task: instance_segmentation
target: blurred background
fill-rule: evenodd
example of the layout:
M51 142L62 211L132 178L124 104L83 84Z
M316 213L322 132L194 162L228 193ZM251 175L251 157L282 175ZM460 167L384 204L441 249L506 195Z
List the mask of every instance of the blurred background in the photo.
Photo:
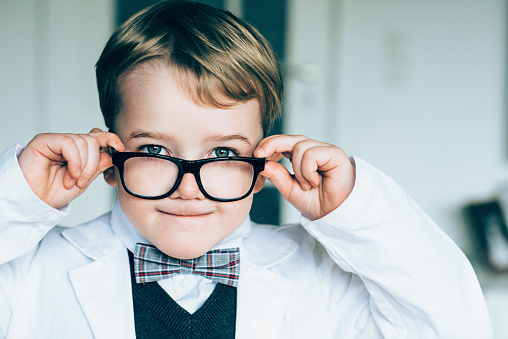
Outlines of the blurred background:
M507 32L508 8L506 0L211 0L202 2L229 10L256 26L272 43L284 66L287 87L283 116L273 133L297 133L338 145L348 153L363 158L396 180L463 250L472 262L484 290L494 322L497 337L508 337L508 266L508 234L504 215L508 205L507 70ZM39 132L87 132L94 127L104 128L96 91L94 65L106 41L117 25L136 11L158 1L112 0L0 0L0 150L16 144L25 145ZM109 210L115 192L101 180L96 180L88 192L73 203L71 215L64 221L64 225L72 226L95 217ZM267 187L256 200L252 219L262 222L286 223L299 221L298 213L281 201L273 188Z

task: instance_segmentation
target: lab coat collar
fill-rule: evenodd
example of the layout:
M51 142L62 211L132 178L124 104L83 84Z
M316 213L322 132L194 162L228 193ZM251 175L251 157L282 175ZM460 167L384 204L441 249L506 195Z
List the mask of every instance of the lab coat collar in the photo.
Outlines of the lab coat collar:
M241 257L240 268L240 276L237 296L238 300L236 336L240 338L277 338L281 327L289 298L292 292L292 281L274 272L269 269L279 264L295 252L298 246L294 241L278 232L274 232L273 226L259 226L254 224L248 237L244 239L240 248Z
M84 225L63 231L62 235L85 255L92 259L91 263L72 269L68 274L77 297L85 315L96 338L110 338L115 337L135 339L134 318L129 264L127 251L123 244L115 235L109 226L109 214Z
M244 237L240 246L242 258L246 258L253 264L263 268L268 269L282 262L294 252L298 246L293 240L277 231L277 226L257 225L248 219L245 221L252 225L246 225L250 231L248 235ZM107 214L94 221L88 223L75 228L68 229L63 232L63 236L84 254L94 260L105 257L125 248L125 244L122 242L121 237L117 236L110 226L122 220L122 213L116 209L111 213ZM127 218L123 217L127 223Z
M80 303L94 333L97 338L109 338L113 335L125 338L135 338L134 319L130 281L130 270L125 246L111 228L111 213L95 221L63 232L64 237L93 261L89 264L76 268L70 272L70 278ZM240 246L241 256L240 277L238 291L237 336L241 338L276 338L280 330L285 311L292 289L292 281L270 270L294 253L298 246L293 240L274 230L272 226L260 226L253 223L250 234L244 238Z
M96 260L110 255L120 250L125 248L118 236L117 238L109 225L111 218L111 213L108 213L92 221L74 228L69 228L62 232L63 237L65 238L85 255L91 259Z

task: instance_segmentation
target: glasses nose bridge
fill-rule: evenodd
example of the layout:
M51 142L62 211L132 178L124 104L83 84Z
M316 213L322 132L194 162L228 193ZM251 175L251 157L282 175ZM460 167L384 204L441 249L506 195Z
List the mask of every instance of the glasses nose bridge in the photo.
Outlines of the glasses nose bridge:
M189 173L193 174L196 179L198 178L198 173L200 168L199 163L198 161L190 161L181 159L182 171L182 175Z

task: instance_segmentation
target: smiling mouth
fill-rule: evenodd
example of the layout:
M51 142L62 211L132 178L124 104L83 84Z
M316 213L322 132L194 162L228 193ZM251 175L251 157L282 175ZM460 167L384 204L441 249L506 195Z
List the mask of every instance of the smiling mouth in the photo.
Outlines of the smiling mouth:
M173 213L165 211L159 210L157 211L163 214L175 217L186 218L196 218L208 216L212 214L212 212L181 212Z

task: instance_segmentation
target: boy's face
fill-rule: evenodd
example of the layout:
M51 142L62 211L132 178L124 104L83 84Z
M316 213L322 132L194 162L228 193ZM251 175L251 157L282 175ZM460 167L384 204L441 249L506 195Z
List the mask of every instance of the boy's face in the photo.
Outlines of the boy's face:
M253 100L238 104L228 109L201 106L195 103L180 86L171 68L153 68L142 65L126 76L121 84L122 107L115 121L115 131L126 146L126 152L145 152L162 154L189 160L201 159L219 156L227 153L240 156L252 156L253 151L263 136L258 100ZM156 200L149 200L137 198L126 193L119 181L118 171L115 167L116 181L110 172L105 179L114 186L117 182L120 204L128 219L141 234L164 253L177 258L193 258L202 255L235 231L248 215L252 202L252 195L242 200L231 202L218 202L209 200L200 192L193 174L185 174L177 190L167 198ZM254 192L259 191L263 185L263 180L258 180Z

